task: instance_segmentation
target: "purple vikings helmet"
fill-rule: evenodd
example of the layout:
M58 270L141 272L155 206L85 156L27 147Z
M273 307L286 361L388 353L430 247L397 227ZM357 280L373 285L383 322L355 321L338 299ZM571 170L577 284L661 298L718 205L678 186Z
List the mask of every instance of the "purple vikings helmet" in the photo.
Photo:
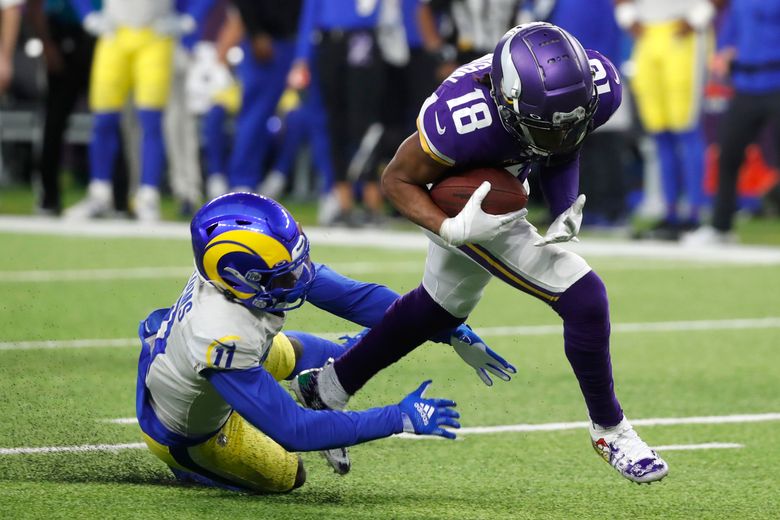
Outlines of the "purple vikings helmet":
M493 54L491 74L492 92L504 127L535 154L545 156L572 151L578 147L587 133L598 102L588 58L582 46L572 35L560 28L548 23L537 22L518 26L507 32L498 43Z
M314 279L314 272L309 256L309 242L290 212L273 200L251 193L229 193L206 203L194 216L190 226L196 267L202 277L234 299L250 308L276 312L294 309L303 305Z

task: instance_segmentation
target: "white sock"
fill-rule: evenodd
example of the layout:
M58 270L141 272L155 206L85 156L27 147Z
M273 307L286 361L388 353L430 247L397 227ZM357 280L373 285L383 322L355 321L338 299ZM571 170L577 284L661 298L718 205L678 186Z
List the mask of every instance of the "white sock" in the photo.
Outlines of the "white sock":
M346 392L338 379L333 363L327 363L318 376L318 384L320 397L325 404L331 408L337 410L342 410L346 408L350 395Z

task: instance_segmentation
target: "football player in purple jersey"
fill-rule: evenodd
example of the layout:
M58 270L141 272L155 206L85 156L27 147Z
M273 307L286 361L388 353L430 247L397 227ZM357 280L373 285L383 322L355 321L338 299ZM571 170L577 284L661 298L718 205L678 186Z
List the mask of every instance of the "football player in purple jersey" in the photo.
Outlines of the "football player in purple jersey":
M668 465L640 439L626 418L614 392L609 346L610 324L607 291L601 280L582 257L555 244L577 240L586 195L578 194L579 148L587 134L606 122L621 102L621 79L612 63L596 51L585 50L573 36L556 26L543 22L514 27L498 43L494 52L459 68L423 103L418 119L418 131L404 141L381 177L386 194L400 212L424 229L430 241L422 284L396 301L383 317L357 344L329 365L299 376L293 385L297 394L309 403L339 408L377 372L401 358L434 334L463 322L479 301L492 276L549 305L563 320L565 353L579 382L591 419L590 433L594 449L624 477L635 482L658 481L668 473ZM444 177L451 167L503 166L524 181L533 165L539 168L541 189L555 219L542 237L527 219L525 209L504 215L488 215L480 207L491 186L487 182L478 188L458 215L449 219L432 201L425 186Z

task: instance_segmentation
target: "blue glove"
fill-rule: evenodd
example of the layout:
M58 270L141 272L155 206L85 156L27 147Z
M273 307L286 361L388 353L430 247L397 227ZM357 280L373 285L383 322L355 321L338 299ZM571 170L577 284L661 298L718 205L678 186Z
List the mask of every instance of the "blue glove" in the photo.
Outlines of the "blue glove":
M460 428L460 424L456 419L460 417L458 412L454 408L457 404L452 400L425 398L423 395L432 381L428 380L422 383L418 389L407 396L398 405L401 411L404 431L421 435L434 435L452 439L456 438L455 434L441 427L446 426L456 429Z
M450 339L450 343L461 358L468 364L473 367L480 378L487 386L492 386L493 382L488 372L505 381L510 381L511 375L517 372L515 367L498 354L485 345L483 340L466 325L462 324L455 329Z

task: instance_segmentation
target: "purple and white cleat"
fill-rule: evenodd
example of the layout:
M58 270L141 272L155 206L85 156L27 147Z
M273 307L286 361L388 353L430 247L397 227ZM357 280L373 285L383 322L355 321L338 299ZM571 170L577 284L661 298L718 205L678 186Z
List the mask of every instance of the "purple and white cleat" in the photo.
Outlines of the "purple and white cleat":
M620 423L612 427L604 428L592 422L589 428L593 447L602 458L611 465L625 478L637 483L648 483L660 480L666 476L669 468L666 462L640 438L626 418L624 417Z

